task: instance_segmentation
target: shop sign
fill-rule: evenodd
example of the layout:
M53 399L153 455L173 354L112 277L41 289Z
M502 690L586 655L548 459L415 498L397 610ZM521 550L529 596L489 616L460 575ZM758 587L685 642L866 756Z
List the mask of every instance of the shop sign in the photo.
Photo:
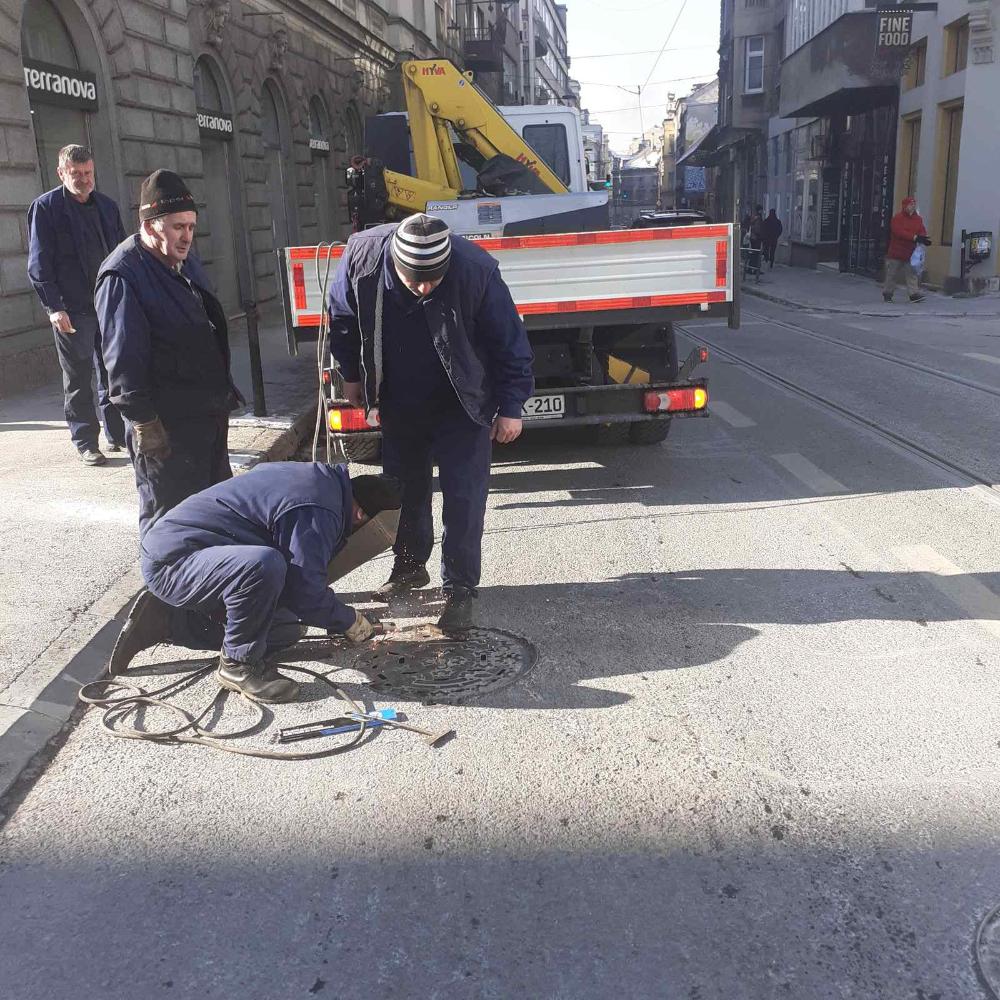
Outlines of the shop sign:
M836 167L825 167L822 172L822 180L823 184L820 205L820 242L836 242L838 238L838 228L840 213L840 170Z
M24 77L30 100L86 110L97 110L98 104L97 100L96 77L93 73L32 60L23 60Z
M912 43L913 21L914 15L912 10L889 10L879 9L876 14L876 55L885 55L891 53L908 51Z
M234 125L232 117L212 112L197 112L197 121L201 135L231 140L234 132Z
M684 191L694 193L702 193L706 191L706 185L705 168L697 166L693 167L686 165L684 177Z
M330 144L329 140L319 137L312 136L309 140L309 147L311 151L320 155L328 155L330 151Z

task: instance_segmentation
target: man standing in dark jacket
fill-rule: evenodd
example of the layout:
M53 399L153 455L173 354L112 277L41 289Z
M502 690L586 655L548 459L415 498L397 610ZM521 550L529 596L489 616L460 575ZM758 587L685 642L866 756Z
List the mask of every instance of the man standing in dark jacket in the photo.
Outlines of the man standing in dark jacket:
M38 197L28 211L29 254L28 276L48 314L63 378L65 415L72 440L86 465L104 465L106 460L99 447L93 388L95 368L97 373L98 403L110 452L124 449L125 433L122 418L109 399L107 376L101 354L101 338L94 306L94 290L101 262L126 236L117 204L110 198L95 191L94 159L88 147L71 144L60 149L57 171L63 185Z
M351 237L329 294L331 350L343 376L346 399L369 412L378 406L383 435L383 469L403 482L403 499L392 574L375 596L385 599L430 582L426 567L435 540L431 508L433 464L437 463L443 501L442 574L446 606L438 624L444 630L460 630L472 626L472 602L480 579L482 538L491 459L491 442L508 443L520 435L522 406L533 390L532 355L526 332L494 257L450 231L444 221L420 213L399 224L377 227Z
M95 297L112 400L126 418L128 443L140 499L140 534L144 533L161 515L191 494L231 477L228 450L228 416L241 398L231 379L226 317L200 261L190 251L197 220L195 201L183 181L172 171L157 170L142 183L140 194L140 232L121 243L101 265Z
M400 508L399 483L385 476L361 476L351 482L344 466L290 462L264 464L240 477L215 485L187 499L159 519L141 539L141 568L149 590L139 596L112 656L111 675L121 673L136 653L165 640L196 648L222 648L217 677L221 686L259 702L283 702L295 699L299 687L267 661L267 654L284 643L275 639L277 612L289 612L295 621L344 635L355 645L376 635L377 628L361 613L342 602L327 585L329 564L346 543L349 535L383 510ZM190 640L198 618L202 621L201 635L210 641Z
M776 214L775 208L771 208L767 217L763 220L761 228L762 231L765 261L769 263L771 269L773 269L777 246L784 227Z

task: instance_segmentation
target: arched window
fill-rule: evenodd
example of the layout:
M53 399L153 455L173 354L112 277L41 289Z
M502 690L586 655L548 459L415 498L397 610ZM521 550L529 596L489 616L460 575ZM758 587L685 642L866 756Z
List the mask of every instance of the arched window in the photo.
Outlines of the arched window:
M330 178L331 164L331 130L329 117L324 104L317 95L310 100L309 109L310 133L310 145L314 190L314 203L316 214L316 240L327 242L335 238L337 230L336 209L332 199Z
M56 187L61 183L56 173L59 148L72 143L93 147L90 114L82 108L47 101L44 94L38 91L28 90L38 158L44 189ZM22 21L22 58L78 72L81 68L79 58L70 33L61 15L50 0L27 0Z
M291 147L290 128L284 100L273 81L267 80L264 85L261 102L262 122L262 135L267 173L267 184L272 217L272 229L275 248L292 245L296 230L294 210L294 200L296 188L291 160Z

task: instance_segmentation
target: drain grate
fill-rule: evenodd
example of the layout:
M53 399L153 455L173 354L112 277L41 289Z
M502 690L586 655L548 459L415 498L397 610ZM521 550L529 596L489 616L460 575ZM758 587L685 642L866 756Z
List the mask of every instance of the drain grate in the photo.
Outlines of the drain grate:
M372 688L387 695L420 702L426 705L441 704L456 705L506 688L528 673L537 663L537 652L534 646L522 637L496 629L475 628L456 636L446 636L433 626L421 625L394 632L361 654L354 666L369 675Z

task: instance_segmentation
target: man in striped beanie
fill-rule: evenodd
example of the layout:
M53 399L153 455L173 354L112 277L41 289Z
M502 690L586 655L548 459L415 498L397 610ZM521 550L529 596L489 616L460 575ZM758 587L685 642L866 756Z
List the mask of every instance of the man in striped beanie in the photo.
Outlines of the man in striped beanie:
M533 390L532 357L526 332L494 258L468 240L451 234L445 221L422 214L352 235L329 293L331 351L340 369L348 401L369 411L378 407L383 434L383 470L402 482L403 493L393 572L374 596L386 600L431 581L426 567L435 540L432 515L433 465L437 463L443 500L442 573L445 608L438 624L445 631L460 631L473 625L473 602L480 579L482 538L493 440L504 445L520 435L522 406Z

